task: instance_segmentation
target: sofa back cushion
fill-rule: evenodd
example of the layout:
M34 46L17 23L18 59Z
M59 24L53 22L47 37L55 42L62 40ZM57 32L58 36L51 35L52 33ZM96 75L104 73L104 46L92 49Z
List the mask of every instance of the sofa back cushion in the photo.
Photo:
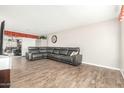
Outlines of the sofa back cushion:
M39 53L39 48L37 47L29 47L28 50L28 52L33 53Z
M48 51L45 49L40 49L39 52L42 53L46 53Z
M39 52L42 53L46 53L47 52L47 48L43 47L44 48L39 48Z
M54 48L48 47L47 49L47 53L53 53Z
M67 55L68 53L68 49L60 49L60 54L63 55Z
M53 52L55 54L59 54L59 49L54 49Z
M39 50L30 50L30 53L39 53Z
M76 54L79 54L80 50L79 48L68 48L68 54L66 55L71 56L73 52L76 52Z
M78 51L73 51L70 56L73 56L78 54Z
M40 48L38 47L29 47L28 50L38 50Z
M70 56L72 54L73 50L68 50L68 54L66 55Z

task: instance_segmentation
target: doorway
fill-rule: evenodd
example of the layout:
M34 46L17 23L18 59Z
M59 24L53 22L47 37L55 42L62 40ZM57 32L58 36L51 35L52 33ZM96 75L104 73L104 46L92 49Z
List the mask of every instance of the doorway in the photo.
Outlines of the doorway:
M3 53L6 55L19 56L23 55L22 54L22 40L18 38L14 37L4 36L4 46Z

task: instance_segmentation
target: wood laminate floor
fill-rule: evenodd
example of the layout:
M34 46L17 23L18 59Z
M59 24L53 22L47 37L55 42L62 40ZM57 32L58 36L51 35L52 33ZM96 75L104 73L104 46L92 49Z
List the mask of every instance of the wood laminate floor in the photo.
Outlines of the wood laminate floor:
M45 59L34 61L25 61L27 60L23 57L14 57L12 60L11 79L11 87L14 87L19 88L17 87L26 88L26 87L33 88L40 88L38 87L45 88L84 88L96 88L94 87L101 88L106 88L110 87L114 88L115 87L120 87L118 88L124 87L124 81L120 72L116 70L114 70L98 67L85 64L83 64L79 66L74 66L62 63L47 59Z

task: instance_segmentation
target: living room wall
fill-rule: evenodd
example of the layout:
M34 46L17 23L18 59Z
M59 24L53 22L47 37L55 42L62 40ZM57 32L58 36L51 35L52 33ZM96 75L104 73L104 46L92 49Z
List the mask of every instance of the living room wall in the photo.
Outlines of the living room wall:
M83 59L82 64L83 62L87 63L104 66L116 68L119 68L120 60L120 25L118 20L117 19L114 19L110 20L98 23L85 26L83 26L67 30L59 32L48 34L48 46L63 47L80 47L81 53L83 55ZM51 39L52 35L57 35L57 42L55 44L51 42Z
M36 41L35 43L36 39L28 38L22 38L22 56L26 56L25 55L28 50L28 47L35 47L36 45Z
M46 47L47 45L47 39L43 40L45 39L37 39L36 42L36 46L39 47Z

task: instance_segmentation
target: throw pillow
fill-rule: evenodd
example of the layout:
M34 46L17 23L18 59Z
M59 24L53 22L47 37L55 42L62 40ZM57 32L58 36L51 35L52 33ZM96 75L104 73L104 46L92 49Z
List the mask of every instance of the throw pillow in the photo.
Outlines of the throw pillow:
M78 51L73 51L70 56L73 56L78 54Z

